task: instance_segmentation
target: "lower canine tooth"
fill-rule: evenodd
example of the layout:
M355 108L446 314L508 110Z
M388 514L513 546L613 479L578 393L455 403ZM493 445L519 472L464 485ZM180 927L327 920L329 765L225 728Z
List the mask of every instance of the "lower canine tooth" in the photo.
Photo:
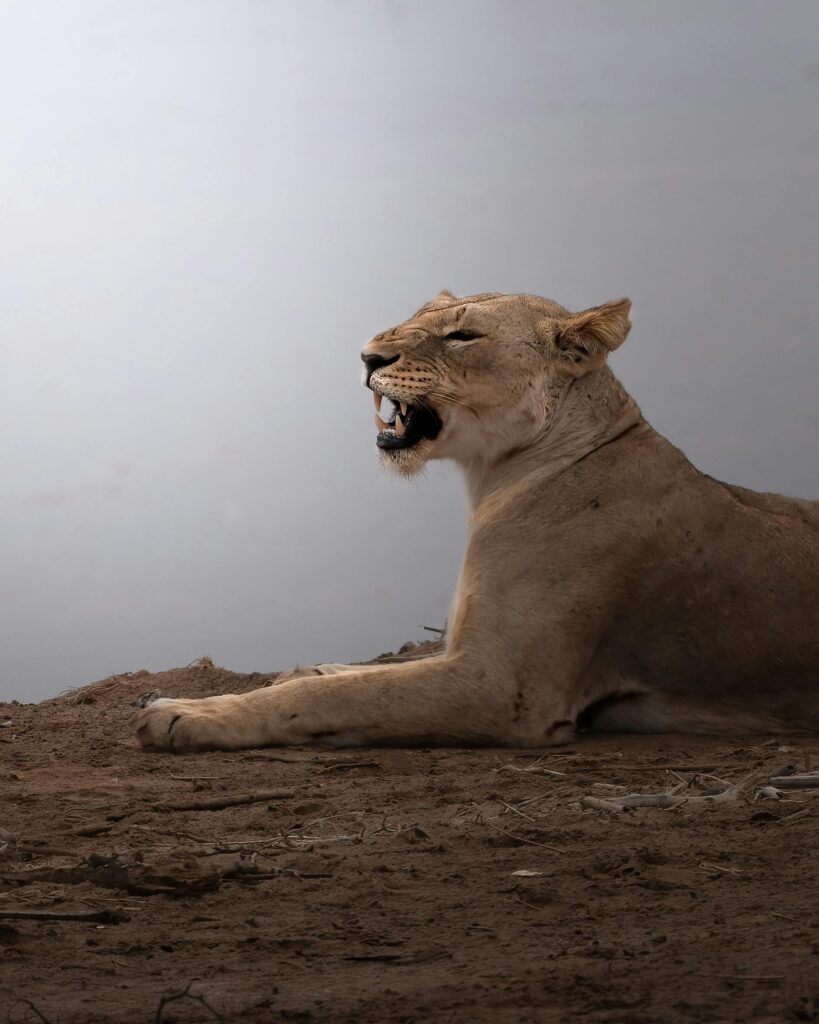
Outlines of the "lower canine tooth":
M395 425L394 427L396 435L400 437L404 435L405 431L405 426L403 421L401 417L397 416L395 421Z

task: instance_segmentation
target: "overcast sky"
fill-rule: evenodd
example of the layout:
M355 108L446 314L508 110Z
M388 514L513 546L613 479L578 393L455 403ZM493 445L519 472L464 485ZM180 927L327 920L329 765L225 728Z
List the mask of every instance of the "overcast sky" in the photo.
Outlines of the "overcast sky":
M360 385L359 350L374 333L403 319L441 288L538 292L577 310L625 294L633 300L634 330L613 364L651 421L707 472L750 487L819 498L819 3L804 1L428 0L5 0L0 6L0 699L35 700L115 672L184 664L203 654L237 670L269 670L300 662L367 658L443 623L463 548L465 503L455 467L440 465L410 485L390 480L377 470L371 401Z

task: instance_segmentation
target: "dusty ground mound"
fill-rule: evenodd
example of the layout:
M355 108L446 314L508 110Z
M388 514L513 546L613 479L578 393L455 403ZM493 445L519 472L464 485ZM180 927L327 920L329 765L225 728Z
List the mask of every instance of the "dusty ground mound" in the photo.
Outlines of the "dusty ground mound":
M685 738L594 738L549 751L289 749L179 756L141 753L131 740L129 700L155 687L168 695L197 696L264 685L274 674L236 675L203 660L182 670L119 676L45 704L0 706L0 1020L58 1023L171 1021L464 1022L584 1021L617 1024L819 1021L819 930L816 871L819 789L783 787L779 800L764 789L770 779L819 768L819 743L759 737L725 742ZM663 794L665 805L616 810L624 793Z

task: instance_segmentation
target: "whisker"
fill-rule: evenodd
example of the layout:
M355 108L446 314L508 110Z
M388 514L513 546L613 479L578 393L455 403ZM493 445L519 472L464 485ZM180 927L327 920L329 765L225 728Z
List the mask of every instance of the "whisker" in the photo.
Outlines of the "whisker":
M471 406L460 398L453 392L447 388L437 387L428 392L431 398L436 398L464 408L477 417L477 411Z

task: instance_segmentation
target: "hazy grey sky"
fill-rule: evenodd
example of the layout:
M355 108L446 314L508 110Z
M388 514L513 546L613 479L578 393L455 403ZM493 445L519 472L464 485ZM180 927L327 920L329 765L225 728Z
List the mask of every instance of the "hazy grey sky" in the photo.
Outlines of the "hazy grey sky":
M443 623L462 550L465 504L455 468L443 464L412 485L386 479L377 469L371 401L360 385L359 350L373 333L404 318L439 289L533 291L577 309L625 294L634 300L634 331L614 365L650 420L711 474L755 488L819 496L819 3L793 0L617 0L382 0L5 0L0 6L0 454L0 698L37 699L114 672L185 664L203 653L238 670L282 668L299 661L360 659L420 636L418 625Z

